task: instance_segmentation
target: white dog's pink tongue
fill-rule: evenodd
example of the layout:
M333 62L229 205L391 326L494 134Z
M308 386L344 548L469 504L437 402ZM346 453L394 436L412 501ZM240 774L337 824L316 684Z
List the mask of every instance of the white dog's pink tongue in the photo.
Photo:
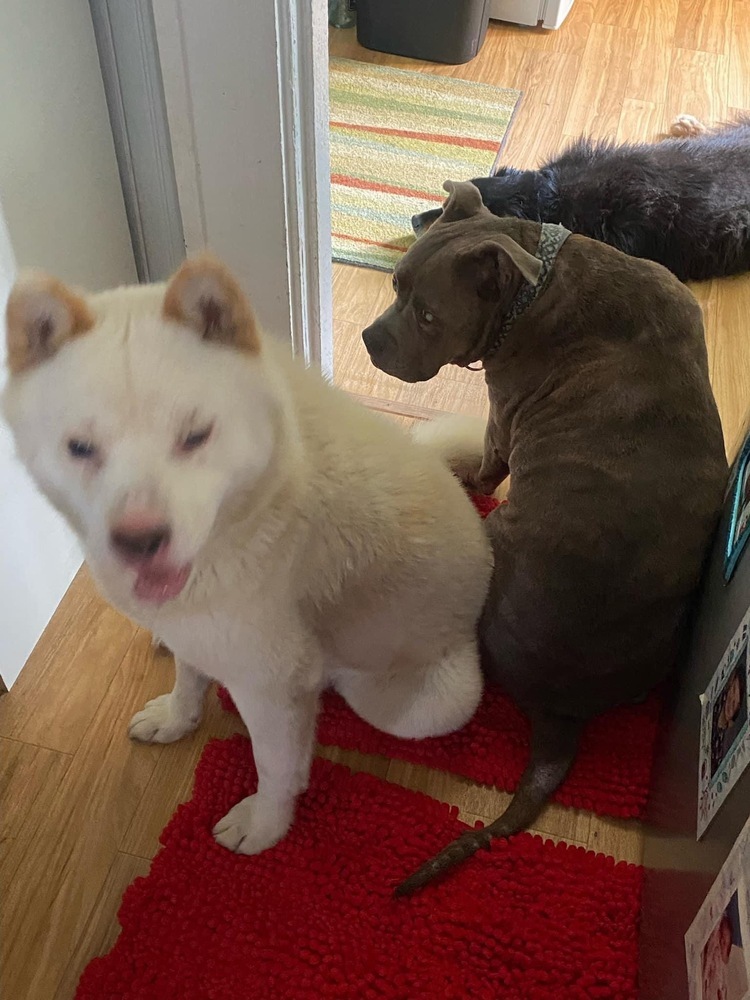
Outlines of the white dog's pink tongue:
M162 603L178 596L186 584L189 577L191 568L190 564L180 567L157 566L152 564L142 567L138 572L134 587L135 594L139 599L155 603Z

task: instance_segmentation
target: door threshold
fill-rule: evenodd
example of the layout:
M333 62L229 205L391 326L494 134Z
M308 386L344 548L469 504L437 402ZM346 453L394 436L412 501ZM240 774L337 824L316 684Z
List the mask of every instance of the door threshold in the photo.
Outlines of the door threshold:
M352 398L366 407L393 415L406 417L424 421L447 415L447 411L422 406L402 401L385 399L380 397L361 394L344 390Z

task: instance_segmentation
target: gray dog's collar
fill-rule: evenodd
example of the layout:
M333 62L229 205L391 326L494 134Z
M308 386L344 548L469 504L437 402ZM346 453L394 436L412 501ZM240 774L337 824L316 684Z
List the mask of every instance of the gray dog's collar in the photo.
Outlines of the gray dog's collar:
M518 318L544 290L549 280L556 256L567 238L572 233L560 224L543 223L535 256L542 263L539 279L535 286L525 282L523 286L514 299L490 348L484 353L483 361L493 356L501 347L512 325Z

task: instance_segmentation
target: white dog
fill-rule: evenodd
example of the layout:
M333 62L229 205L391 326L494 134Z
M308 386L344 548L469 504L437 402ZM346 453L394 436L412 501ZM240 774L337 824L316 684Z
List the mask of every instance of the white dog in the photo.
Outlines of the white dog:
M445 733L464 725L478 705L482 686L475 631L491 573L491 553L480 519L444 461L462 452L440 432L440 447L416 444L392 424L356 404L260 334L242 291L220 263L207 256L185 263L167 286L134 287L83 297L52 278L36 274L19 280L7 307L9 381L3 402L21 460L80 536L92 572L106 598L138 623L158 635L176 655L174 690L150 702L131 720L130 736L141 741L173 742L199 725L205 688L213 678L227 687L251 735L259 779L257 793L237 803L213 830L219 844L246 854L261 852L285 836L293 817L295 798L307 785L320 691L332 684L362 718L388 733L416 738ZM471 427L469 449L481 455L482 435Z

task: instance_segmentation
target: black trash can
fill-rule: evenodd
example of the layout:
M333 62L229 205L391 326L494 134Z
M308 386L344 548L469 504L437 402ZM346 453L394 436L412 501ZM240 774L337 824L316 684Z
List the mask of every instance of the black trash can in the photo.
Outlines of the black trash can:
M369 49L417 59L452 64L466 63L477 55L484 41L488 25L490 0L357 0L357 37L360 44Z

